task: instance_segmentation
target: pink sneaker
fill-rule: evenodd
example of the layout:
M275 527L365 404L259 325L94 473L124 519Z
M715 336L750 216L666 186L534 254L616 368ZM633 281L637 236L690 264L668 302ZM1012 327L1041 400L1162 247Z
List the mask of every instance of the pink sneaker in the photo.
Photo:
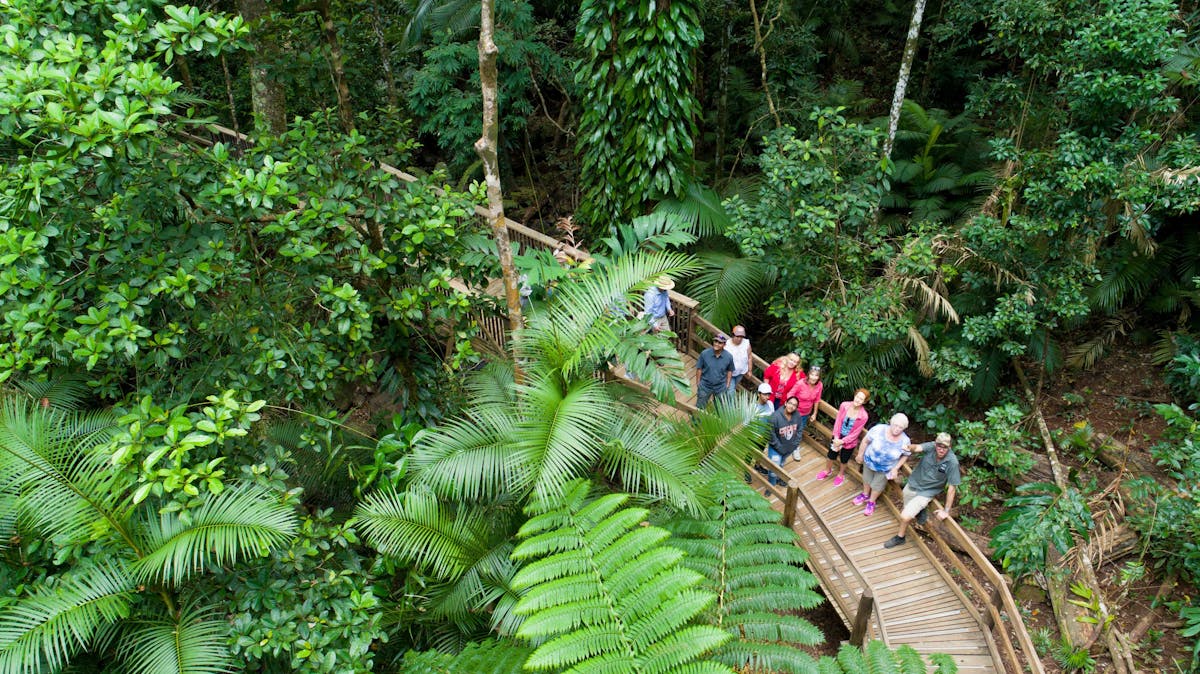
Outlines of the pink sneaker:
M857 505L861 505L868 500L868 495L860 493L853 498L853 504L857 506Z
M829 476L830 472L828 471L822 471L817 474L816 479L818 481L823 481Z
M864 512L864 516L868 516L872 515L875 510L876 503L873 501L867 501L865 507Z
M844 481L844 476L840 474L834 478L833 483L834 486L840 486Z

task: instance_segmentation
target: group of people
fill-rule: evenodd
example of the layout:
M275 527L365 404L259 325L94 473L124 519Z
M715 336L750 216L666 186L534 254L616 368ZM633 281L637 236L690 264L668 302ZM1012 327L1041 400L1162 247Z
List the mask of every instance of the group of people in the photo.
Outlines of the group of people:
M862 466L862 490L851 498L855 506L863 506L863 516L871 516L889 481L896 480L902 467L916 455L915 464L903 490L903 506L898 532L883 545L889 549L905 544L907 531L913 521L923 524L927 520L929 503L945 489L945 506L934 513L938 519L948 519L961 478L959 463L951 448L953 438L947 433L938 433L933 442L913 443L907 433L909 421L906 415L898 412L887 421L866 429L870 416L866 406L871 394L862 388L855 390L852 398L840 404L831 429L831 440L825 464L814 478L819 481L830 479L835 487L844 484L846 468L852 458ZM802 459L800 447L804 429L816 416L823 391L820 366L814 365L802 372L798 354L788 353L767 367L758 389L757 408L759 415L767 419L769 428L768 457L781 468L789 457L794 461ZM732 362L720 367L731 350L725 335L717 335L711 348L705 350L696 364L699 374L698 405L702 407L714 396L728 391L736 371L739 378L750 371L749 357L742 368ZM750 346L743 326L736 326L732 332L739 348L750 354ZM725 380L705 376L714 371L724 374ZM770 473L773 484L777 478Z
M819 481L830 479L836 488L844 483L846 468L852 458L862 466L862 490L851 499L856 506L864 506L863 515L871 516L889 481L896 480L902 467L914 456L918 457L902 492L904 502L898 532L883 545L889 549L905 544L907 531L913 520L922 525L928 518L927 505L945 488L945 506L934 513L938 519L948 519L961 479L959 463L951 448L953 438L947 433L938 433L933 442L913 443L906 432L910 420L902 413L894 414L887 423L879 423L866 430L870 415L865 407L871 393L860 387L850 399L840 404L831 429L831 442L826 454L826 463L814 478ZM758 414L768 420L769 436L767 451L769 458L781 467L789 457L795 462L802 458L800 447L804 429L816 416L823 392L822 369L818 364L802 371L800 355L793 352L779 358L764 370L757 401ZM727 334L715 334L711 346L702 351L696 362L697 407L704 409L711 401L736 390L741 379L751 371L753 351L744 326L737 325ZM644 316L652 332L669 329L668 318L674 315L668 295L674 283L664 275L646 292ZM778 478L772 473L768 477L774 484Z

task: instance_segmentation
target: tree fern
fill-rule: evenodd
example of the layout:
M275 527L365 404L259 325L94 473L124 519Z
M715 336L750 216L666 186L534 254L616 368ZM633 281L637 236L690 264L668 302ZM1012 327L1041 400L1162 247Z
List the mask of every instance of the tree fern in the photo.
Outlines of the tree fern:
M921 656L909 646L903 645L892 652L880 641L870 641L863 650L850 645L843 645L837 655L836 660L828 657L821 658L820 669L821 674L924 674L929 671ZM956 674L958 668L950 657L943 655L935 655L930 658L935 665L934 674Z
M126 569L118 564L96 564L67 575L56 587L41 586L34 593L5 606L0 619L0 674L31 674L61 669L75 653L87 648L95 634L102 628L128 616L135 583Z
M648 511L638 508L622 508L629 497L619 493L589 499L590 483L579 479L568 484L560 498L534 501L529 509L532 516L519 533L525 540L514 549L513 557L526 563L513 580L514 588L523 591L515 612L527 617L517 634L538 645L525 664L526 669L625 674L684 672L730 674L729 668L701 658L730 638L723 630L693 622L716 598L701 588L702 576L681 566L682 552L664 544L670 533L656 527L642 526Z
M683 564L698 572L718 598L710 613L709 622L730 632L733 637L712 656L739 671L810 672L815 669L815 660L797 646L819 644L825 640L820 630L802 618L777 612L782 609L813 608L824 600L814 589L818 580L802 566L808 555L795 544L795 534L778 523L778 515L760 495L730 474L720 473L711 480L712 502L704 519L674 517L664 525L674 534L672 544L687 553Z
M520 645L507 640L490 640L471 644L456 655L434 652L410 652L405 654L400 671L406 674L524 674L523 665L532 650L526 646Z

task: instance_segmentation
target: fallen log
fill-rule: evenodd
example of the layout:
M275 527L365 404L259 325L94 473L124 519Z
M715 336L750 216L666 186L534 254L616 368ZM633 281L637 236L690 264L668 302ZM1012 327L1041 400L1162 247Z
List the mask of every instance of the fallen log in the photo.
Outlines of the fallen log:
M1101 433L1095 433L1094 440L1097 444L1096 457L1107 467L1114 470L1120 470L1138 475L1155 474L1159 472L1153 458L1142 452L1132 449L1109 435Z

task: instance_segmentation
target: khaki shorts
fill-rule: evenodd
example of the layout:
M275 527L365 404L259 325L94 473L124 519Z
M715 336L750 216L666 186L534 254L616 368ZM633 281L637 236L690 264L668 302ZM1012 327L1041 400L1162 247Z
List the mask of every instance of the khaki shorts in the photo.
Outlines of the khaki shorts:
M875 471L864 463L861 471L863 483L876 493L882 493L887 484L888 480L885 472L879 471Z
M932 500L932 497L927 497L919 495L906 485L903 491L904 506L901 513L901 517L905 519L914 519L921 511L925 509Z
M670 324L668 316L664 316L652 322L651 327L652 332L658 332L670 330Z

